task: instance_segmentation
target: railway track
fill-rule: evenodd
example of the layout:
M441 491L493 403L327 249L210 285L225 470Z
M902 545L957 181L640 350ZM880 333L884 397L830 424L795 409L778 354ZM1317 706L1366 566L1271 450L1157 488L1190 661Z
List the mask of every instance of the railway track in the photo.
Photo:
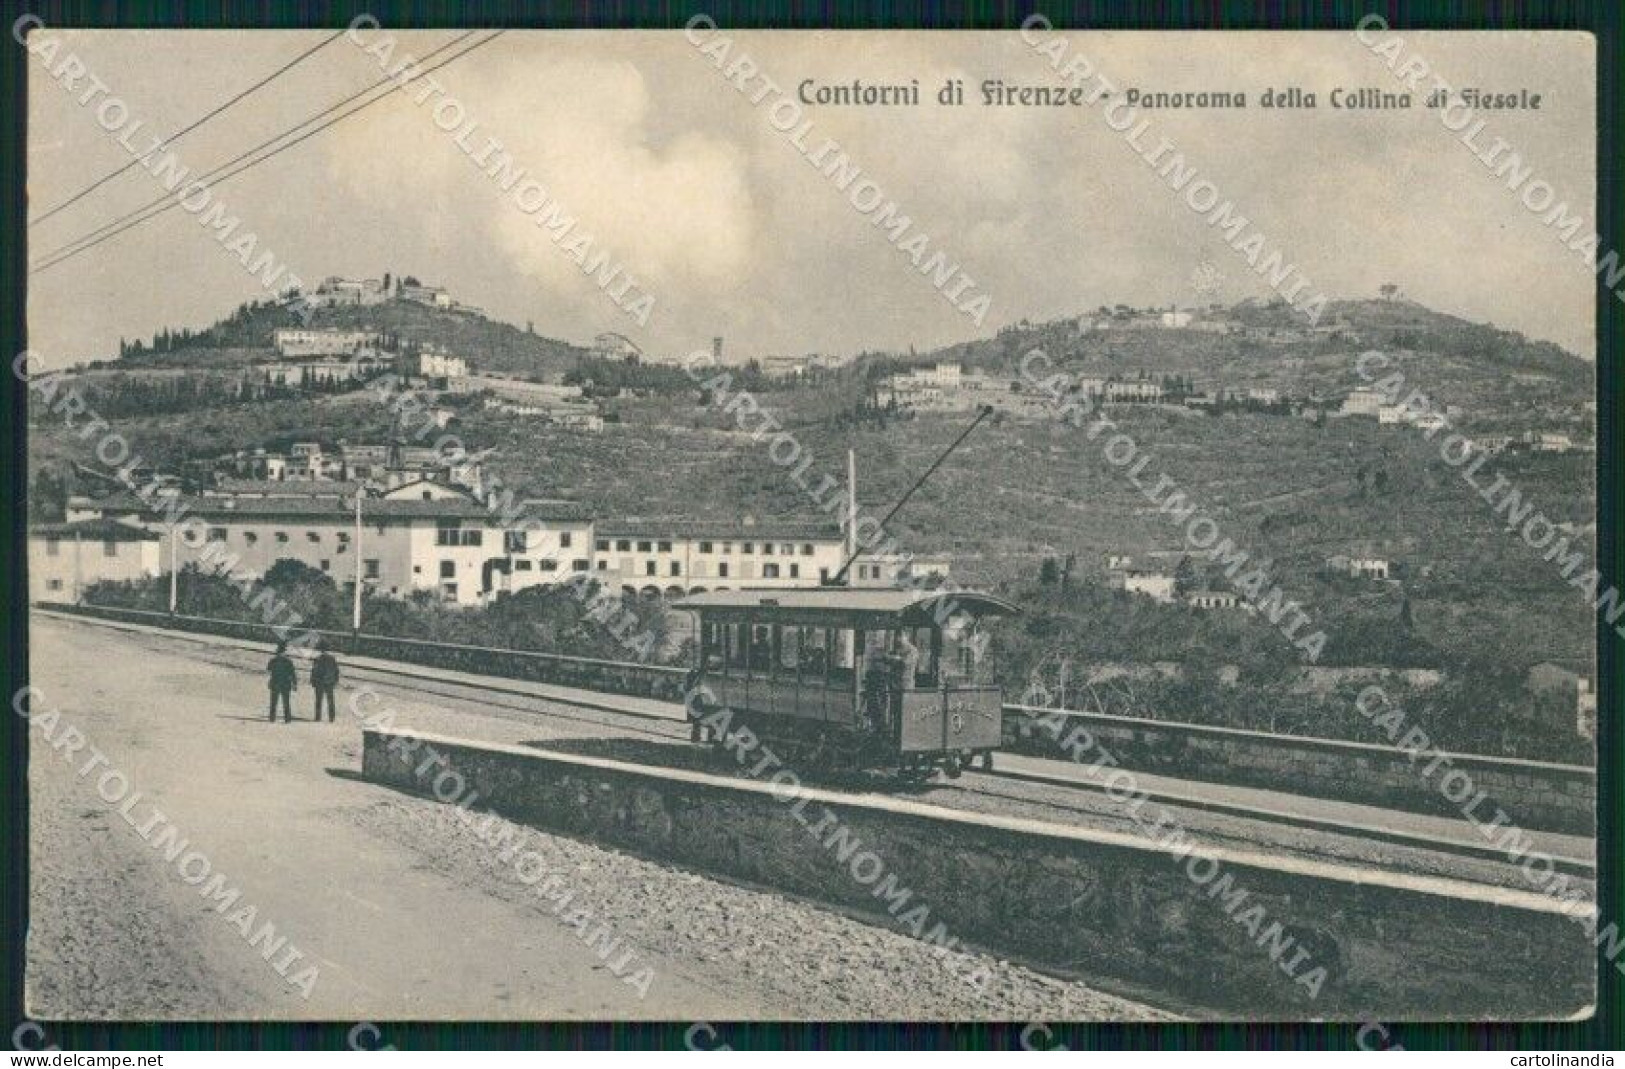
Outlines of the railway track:
M346 661L347 679L364 681L408 699L431 697L477 704L488 714L519 723L564 724L598 731L573 739L534 739L535 746L578 746L610 730L603 752L645 762L728 773L730 764L723 756L690 745L688 727L675 706L669 711L628 707L629 699L615 694L551 686L545 694L499 677L448 679L442 669L363 658ZM1295 856L1374 861L1414 872L1445 873L1469 866L1470 877L1508 886L1522 886L1515 869L1492 844L1444 840L1398 829L1349 824L1312 816L1148 792L1150 801L1168 810L1200 842L1215 846L1269 846ZM1048 771L1033 772L1019 755L999 755L1004 761L1023 761L1023 768L968 771L959 779L904 786L872 776L836 776L817 780L818 785L861 793L901 793L951 807L986 812L1018 811L1049 821L1136 831L1123 802L1110 797L1104 786ZM88 617L93 624L176 638L210 651L262 654L265 643ZM1595 862L1585 857L1553 856L1558 872L1585 881L1595 880ZM616 738L654 744L619 752ZM205 658L225 666L242 668L241 659Z

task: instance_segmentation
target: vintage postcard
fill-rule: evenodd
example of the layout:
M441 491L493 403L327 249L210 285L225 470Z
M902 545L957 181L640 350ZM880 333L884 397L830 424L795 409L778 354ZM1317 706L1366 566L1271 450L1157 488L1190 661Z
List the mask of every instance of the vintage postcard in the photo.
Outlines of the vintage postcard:
M28 353L28 566L29 910L26 1007L35 1020L356 1021L356 1046L388 1046L388 1021L684 1021L691 1047L723 1048L736 1021L1025 1021L1024 1045L1054 1047L1053 1022L1359 1021L1361 1047L1384 1048L1396 1021L1584 1019L1625 941L1597 902L1597 641L1625 625L1597 556L1597 299L1625 296L1625 266L1597 235L1597 41L1585 32L1402 32L1375 15L1339 32L1075 32L1037 16L1000 33L739 31L702 15L666 31L399 30L372 18L304 31L81 30L25 16L12 29L28 60Z

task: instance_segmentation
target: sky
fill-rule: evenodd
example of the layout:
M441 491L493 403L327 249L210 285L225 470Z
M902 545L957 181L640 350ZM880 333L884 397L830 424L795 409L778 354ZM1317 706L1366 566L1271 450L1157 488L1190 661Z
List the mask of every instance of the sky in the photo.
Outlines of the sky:
M742 54L792 96L801 83L919 84L918 107L804 107L808 150L832 138L921 234L988 299L980 325L942 294L874 224L773 125L773 92L756 105L680 32L510 32L433 75L460 107L471 147L493 136L655 300L645 324L631 318L454 143L456 112L415 104L407 89L215 188L214 196L267 253L301 279L414 275L505 321L585 345L601 332L622 332L650 353L687 353L722 335L729 357L930 348L992 334L1007 324L1070 317L1104 304L1179 306L1268 295L1267 284L1104 120L1100 108L992 108L979 105L978 84L1060 85L1050 64L1015 33L727 32L730 62ZM1402 89L1384 59L1349 33L1067 33L1065 43L1118 85L1149 91L1247 91L1246 110L1141 109L1147 145L1165 137L1319 291L1334 299L1372 297L1387 282L1426 306L1553 341L1590 360L1594 349L1594 276L1431 111L1333 110L1332 89ZM143 150L320 42L330 31L39 31L61 41L55 61L30 60L29 212L36 217L132 158L117 134ZM166 328L204 327L267 291L194 216L176 209L30 278L29 343L45 367L116 355L118 342ZM1541 109L1487 111L1480 146L1501 137L1595 229L1595 42L1583 33L1412 33L1402 45L1454 85L1541 93ZM203 172L383 78L379 56L342 36L175 145L182 163ZM28 231L31 262L164 193L154 176L136 166ZM128 120L83 104L51 74L70 51L128 107ZM457 33L366 31L357 36L368 46L396 37L390 65L450 42ZM1318 93L1318 109L1262 109L1258 94L1293 87ZM951 77L966 82L966 105L939 105L936 91Z

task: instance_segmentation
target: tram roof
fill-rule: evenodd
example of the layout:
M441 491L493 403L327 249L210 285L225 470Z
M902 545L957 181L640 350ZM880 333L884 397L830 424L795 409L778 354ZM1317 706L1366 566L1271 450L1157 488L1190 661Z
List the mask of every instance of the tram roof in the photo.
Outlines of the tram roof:
M1018 615L1018 606L992 595L969 591L936 591L895 588L871 588L821 587L788 589L730 590L695 594L672 603L673 608L739 618L806 618L875 617L899 617L923 623L933 619L946 602L971 615Z

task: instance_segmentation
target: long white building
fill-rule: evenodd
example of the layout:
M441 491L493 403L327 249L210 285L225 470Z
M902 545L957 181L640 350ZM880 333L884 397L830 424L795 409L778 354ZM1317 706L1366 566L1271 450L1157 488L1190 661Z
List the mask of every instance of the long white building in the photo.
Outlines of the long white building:
M686 593L743 588L808 587L829 580L840 570L845 542L838 527L817 524L784 522L703 522L661 519L631 519L600 522L595 533L594 575L645 595Z
M261 576L278 560L295 559L331 577L340 587L352 590L358 568L364 585L382 595L402 597L430 590L449 603L476 606L508 592L589 576L623 592L652 597L721 589L814 587L835 577L844 559L844 536L834 525L787 522L705 522L655 518L595 523L588 507L573 501L529 499L510 509L493 508L452 484L420 479L362 499L360 531L356 529L354 493L335 492L342 484L311 479L303 486L289 481L238 481L208 495L174 499L174 505L157 509L129 494L103 499L71 498L69 520L116 521L164 539L161 568L167 572L172 551L177 565ZM876 558L866 563L863 585L899 581L901 558ZM170 531L174 515L184 520Z

